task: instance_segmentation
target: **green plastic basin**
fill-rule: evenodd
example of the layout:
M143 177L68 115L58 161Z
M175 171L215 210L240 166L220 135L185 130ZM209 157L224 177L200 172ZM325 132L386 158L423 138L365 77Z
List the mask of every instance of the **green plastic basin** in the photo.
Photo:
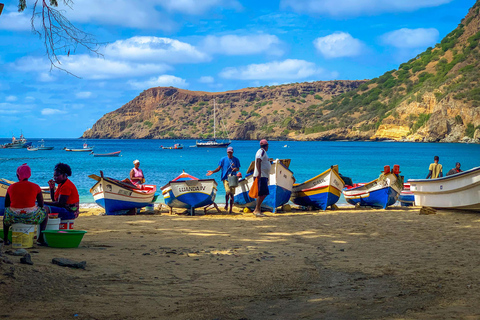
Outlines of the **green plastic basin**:
M2 229L0 229L0 239L4 240L3 239L4 235L4 230ZM12 241L12 231L11 229L9 230L8 239L10 241Z
M46 230L42 231L47 242L49 247L62 248L77 248L79 245L84 235L88 231L78 230Z

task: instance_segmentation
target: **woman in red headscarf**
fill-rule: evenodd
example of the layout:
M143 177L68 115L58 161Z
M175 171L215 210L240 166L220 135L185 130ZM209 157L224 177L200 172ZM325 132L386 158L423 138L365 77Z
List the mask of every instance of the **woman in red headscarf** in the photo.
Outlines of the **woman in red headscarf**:
M19 181L8 187L5 199L5 213L3 221L4 235L4 244L6 245L10 244L8 237L10 226L15 223L34 224L39 224L42 231L45 229L48 219L48 217L43 207L44 203L42 192L40 187L36 184L28 181L31 175L31 169L26 163L17 168L17 177ZM42 232L37 240L40 243L44 243L43 233Z

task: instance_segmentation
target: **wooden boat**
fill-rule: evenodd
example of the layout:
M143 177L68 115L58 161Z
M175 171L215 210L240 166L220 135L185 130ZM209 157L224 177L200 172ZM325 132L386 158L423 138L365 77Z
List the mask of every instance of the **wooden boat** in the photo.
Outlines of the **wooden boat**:
M102 154L96 154L92 152L91 154L95 157L116 157L120 156L121 151L116 151L118 152L114 152Z
M190 209L191 216L195 213L193 209L206 206L213 204L216 196L217 188L217 182L213 179L199 179L184 172L161 188L165 203L170 209L175 208L181 208Z
M115 215L124 214L131 209L141 208L151 204L155 201L156 191L156 185L143 185L141 189L132 184L104 176L102 171L100 171L100 176L94 175L89 175L89 178L97 181L90 191L93 196L96 203L105 209L106 215Z
M379 178L363 185L344 188L343 193L346 200L349 203L356 206L367 206L384 209L389 206L394 204L397 200L403 186L403 182L399 174L399 166L395 165L392 173L389 166L385 166L383 171Z
M285 159L281 160L277 159L272 162L269 178L269 194L262 203L262 208L271 211L275 213L277 208L287 203L291 197L294 180L292 171L288 168L290 163L290 159ZM253 174L255 162L252 162L247 171L247 176L239 181L234 193L234 205L241 207L247 207L251 209L254 209L256 205L256 199L250 197L248 193L254 181Z
M410 189L413 192L416 206L423 206L444 209L454 209L480 211L480 167L476 167L456 174L434 179L409 179Z
M400 205L405 207L408 206L413 206L415 202L414 201L414 195L412 191L410 189L410 183L404 183L404 185L403 189L400 194L398 198Z
M162 149L182 149L185 147L181 144L175 144L172 146L167 147L161 146Z
M196 143L196 147L211 148L221 148L228 147L231 143L231 141L226 142L224 141L217 141L216 138L216 101L214 98L214 121L213 126L214 136L212 139L197 141Z
M293 185L291 200L294 203L301 206L317 208L325 211L327 207L334 205L338 201L344 187L345 183L338 173L338 166L337 164L324 172L302 183L296 184Z

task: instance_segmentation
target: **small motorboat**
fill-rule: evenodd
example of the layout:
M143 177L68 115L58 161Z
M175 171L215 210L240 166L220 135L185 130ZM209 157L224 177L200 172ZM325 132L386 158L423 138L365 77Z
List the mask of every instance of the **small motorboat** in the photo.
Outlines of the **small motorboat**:
M344 187L345 183L339 174L337 164L324 172L302 183L294 184L292 192L291 201L296 204L301 206L317 208L325 211L327 207L334 205L338 201Z
M166 205L170 207L170 211L172 212L172 208L182 208L189 209L192 216L195 208L204 207L213 204L216 196L217 188L217 182L213 179L199 179L183 171L180 175L161 188Z
M120 156L121 151L111 152L112 153L97 154L92 151L91 155L92 154L95 157L116 157Z
M40 148L36 147L31 146L27 148L27 151L38 151L39 149Z
M174 144L173 146L169 146L167 147L161 146L162 149L182 149L185 147L181 144Z
M96 203L105 209L106 215L114 215L125 214L128 210L145 207L151 205L156 199L156 185L144 185L140 188L133 184L104 176L102 171L100 171L100 176L94 175L89 175L89 178L97 181L90 191L93 196Z
M276 208L282 206L288 202L291 196L294 181L293 172L289 169L290 159L277 159L272 162L272 164L269 176L269 194L262 203L262 208L276 213ZM239 207L247 207L251 209L254 209L256 205L256 199L250 197L249 194L250 189L254 181L253 174L255 162L252 162L248 168L246 178L239 180L238 185L235 190L234 199L234 204Z
M47 150L52 150L55 148L50 146L46 146L44 145L44 141L43 138L40 142L39 140L40 144L41 145L37 146L38 150L46 151Z
M356 206L365 206L385 209L387 207L394 204L397 200L400 193L403 187L402 179L399 175L399 165L394 165L393 173L390 170L390 166L385 166L384 171L380 174L379 178L363 185L349 186L343 189L343 193L346 200L349 203Z

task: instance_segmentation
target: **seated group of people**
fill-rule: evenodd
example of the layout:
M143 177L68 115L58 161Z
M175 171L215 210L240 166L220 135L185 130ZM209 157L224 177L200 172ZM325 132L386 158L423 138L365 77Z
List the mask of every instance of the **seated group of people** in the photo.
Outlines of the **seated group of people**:
M34 224L40 225L41 231L45 230L48 219L48 214L53 213L58 213L58 218L65 220L71 220L77 218L79 213L79 195L76 187L68 178L72 173L70 166L63 163L58 163L54 169L53 179L48 181L52 202L44 202L41 188L36 184L27 180L31 177L31 168L26 164L19 166L16 171L18 182L11 184L7 190L5 201L5 212L3 221L4 237L3 241L5 245L11 244L8 238L10 226L15 223ZM39 245L45 245L43 234L42 232L37 240ZM54 188L57 183L58 187Z

